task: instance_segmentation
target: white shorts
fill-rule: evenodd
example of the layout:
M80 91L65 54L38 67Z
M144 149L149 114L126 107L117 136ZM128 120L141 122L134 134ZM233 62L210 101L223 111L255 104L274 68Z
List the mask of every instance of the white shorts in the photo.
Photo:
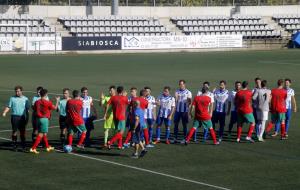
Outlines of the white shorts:
M256 115L257 113L257 120L264 121L268 120L268 111L263 111L257 110Z

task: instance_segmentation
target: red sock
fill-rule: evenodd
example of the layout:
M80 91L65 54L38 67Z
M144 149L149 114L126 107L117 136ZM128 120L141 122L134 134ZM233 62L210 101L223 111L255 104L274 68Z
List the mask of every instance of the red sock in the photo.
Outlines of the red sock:
M241 139L242 130L242 126L238 126L237 129L237 138L240 139Z
M144 134L145 144L148 145L149 143L149 136L148 129L146 128L143 130Z
M82 145L86 137L86 132L82 132L80 138L79 143L78 141L78 145Z
M196 130L194 127L192 127L189 132L188 137L187 135L186 140L188 143Z
M43 138L44 144L45 142L45 147L48 148L49 146L48 140L46 135L44 135Z
M285 137L286 134L285 129L285 124L281 124L281 137Z
M70 134L68 137L68 145L72 146L73 139L73 135Z
M132 135L132 131L130 129L127 133L126 139L124 143L124 144L128 144L131 139Z
M110 141L110 145L111 145L117 140L121 137L119 136L123 136L119 133L118 133L114 135Z
M36 138L36 139L32 147L32 149L36 149L39 144L41 140L41 136L38 135Z
M217 142L216 135L214 129L212 128L210 128L210 133L214 143L215 145Z
M118 143L118 147L121 148L123 144L122 145L123 140L123 136L121 135L120 135Z
M248 132L248 135L247 136L251 138L252 136L253 131L255 127L255 126L256 125L250 124Z
M270 132L273 127L273 126L272 122L269 122L266 130L265 130L267 133Z

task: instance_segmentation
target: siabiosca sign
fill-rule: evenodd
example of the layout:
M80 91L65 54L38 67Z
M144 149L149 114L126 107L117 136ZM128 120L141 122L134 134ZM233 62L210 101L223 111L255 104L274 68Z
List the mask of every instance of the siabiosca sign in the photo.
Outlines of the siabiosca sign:
M122 46L121 45L121 37L63 37L62 40L62 50L120 50Z

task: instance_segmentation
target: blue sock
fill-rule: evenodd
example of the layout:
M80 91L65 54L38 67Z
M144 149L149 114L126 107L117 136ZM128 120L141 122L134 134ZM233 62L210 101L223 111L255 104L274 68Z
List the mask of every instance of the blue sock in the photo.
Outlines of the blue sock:
M153 128L151 127L148 128L149 134L149 141L152 142L153 130Z
M205 128L204 131L204 140L205 142L208 138L208 134L209 135L208 129Z
M219 131L219 138L223 138L224 128L224 126L220 126Z
M280 123L278 121L275 125L275 132L279 133L280 127Z
M176 140L178 137L178 123L176 124L174 124L174 134Z
M185 124L183 127L184 139L187 137L187 126Z
M160 139L160 135L161 131L160 127L157 127L156 130L156 139Z
M169 140L170 136L170 127L167 127L166 130L166 140Z

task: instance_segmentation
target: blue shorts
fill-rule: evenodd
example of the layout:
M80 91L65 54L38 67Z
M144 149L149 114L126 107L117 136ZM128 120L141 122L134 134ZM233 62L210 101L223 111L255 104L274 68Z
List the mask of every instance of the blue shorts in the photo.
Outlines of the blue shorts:
M148 119L150 118L144 120L146 120L146 123L149 127L154 125L155 121L154 119Z
M136 144L139 144L141 140L140 135L140 131L141 131L140 127L137 127L135 130L135 131L132 136L132 142Z
M167 119L169 118L158 117L156 121L156 123L158 126L162 126L163 122L165 125L166 126L170 127L171 125L171 120Z
M189 121L188 112L175 112L174 119L174 123L179 123L181 118L182 122L183 123L187 124Z
M215 126L216 123L219 123L221 127L224 127L225 126L225 122L226 114L225 112L218 112L214 111L213 114L212 118L212 122Z
M96 118L93 116L92 116L88 118L83 118L84 122L85 125L87 130L93 130L94 128L94 123L93 122Z
M232 125L236 123L237 123L237 112L235 111L231 111L230 120L230 125Z

